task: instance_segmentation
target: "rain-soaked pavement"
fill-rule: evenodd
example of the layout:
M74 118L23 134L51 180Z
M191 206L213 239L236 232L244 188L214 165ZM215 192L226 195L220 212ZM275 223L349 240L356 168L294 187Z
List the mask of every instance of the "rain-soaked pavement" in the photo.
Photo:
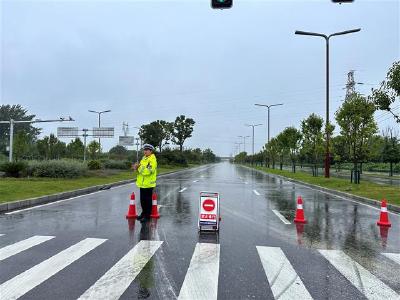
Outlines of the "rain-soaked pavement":
M160 177L157 188L161 218L143 225L137 221L129 222L124 217L128 207L130 193L138 189L133 185L127 185L61 202L0 216L0 281L0 299L78 299L211 299L292 299L400 299L400 217L396 214L388 214L393 227L380 229L376 224L379 214L377 209L285 181L242 167L223 162ZM221 227L219 233L198 233L197 224L199 191L215 191L221 194ZM293 225L297 196L302 196L307 225Z

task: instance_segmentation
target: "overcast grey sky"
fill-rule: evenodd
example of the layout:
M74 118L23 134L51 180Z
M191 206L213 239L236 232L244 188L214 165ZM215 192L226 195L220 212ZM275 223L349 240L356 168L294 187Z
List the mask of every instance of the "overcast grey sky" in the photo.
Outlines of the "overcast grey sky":
M361 27L363 31L350 35L335 37L331 39L331 120L344 97L347 72L354 68L356 81L366 83L356 88L366 95L383 80L390 65L399 58L399 1L375 1L357 0L352 4L333 5L329 0L311 1L292 1L272 0L258 1L234 0L233 9L221 11L210 9L210 0L154 1L14 1L1 1L1 104L20 104L42 119L71 115L77 122L60 125L92 128L97 125L97 117L87 110L113 110L102 118L102 126L116 126L116 136L122 134L122 121L128 122L131 127L131 134L136 134L134 127L159 119L173 121L177 115L183 114L196 120L194 133L185 146L205 148L210 147L219 155L230 155L238 135L251 135L251 128L245 127L244 123L264 123L256 129L256 152L266 143L266 110L253 106L256 102L268 104L283 102L284 106L273 109L271 116L271 137L290 125L299 127L300 121L313 112L325 117L325 45L322 38L295 36L295 30L329 33ZM397 126L388 113L376 112L377 120L381 130L387 126ZM58 124L42 125L44 135L55 132ZM102 142L106 150L118 143L116 138ZM249 142L246 150L251 150Z

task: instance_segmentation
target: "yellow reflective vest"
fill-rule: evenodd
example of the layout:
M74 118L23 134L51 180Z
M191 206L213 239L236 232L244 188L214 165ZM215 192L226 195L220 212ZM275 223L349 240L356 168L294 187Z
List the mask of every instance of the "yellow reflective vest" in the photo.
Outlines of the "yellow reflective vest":
M144 156L141 160L137 170L137 174L136 185L140 188L151 188L156 186L157 168L157 162L156 158L154 154L149 155L148 157Z

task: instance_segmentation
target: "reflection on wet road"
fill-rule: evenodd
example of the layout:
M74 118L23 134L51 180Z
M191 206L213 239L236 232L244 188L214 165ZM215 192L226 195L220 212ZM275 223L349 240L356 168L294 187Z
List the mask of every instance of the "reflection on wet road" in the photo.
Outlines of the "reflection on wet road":
M235 299L259 298L264 299L399 299L400 287L400 216L395 214L389 215L393 227L381 228L376 225L380 210L326 194L252 170L225 162L214 165L209 165L160 177L157 188L161 218L144 224L124 218L129 202L130 192L139 193L133 184L59 203L0 216L0 298L53 299ZM200 190L220 192L222 221L219 233L197 233L197 222ZM302 196L307 224L293 224L297 196Z

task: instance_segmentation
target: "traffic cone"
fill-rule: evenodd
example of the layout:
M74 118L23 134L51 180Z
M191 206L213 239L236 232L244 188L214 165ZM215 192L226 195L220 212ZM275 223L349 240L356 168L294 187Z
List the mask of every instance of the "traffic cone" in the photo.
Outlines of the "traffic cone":
M303 202L301 196L299 196L297 200L297 204L296 215L294 221L296 223L307 223L307 222L304 216L303 206Z
M377 225L381 226L385 226L390 227L391 225L390 221L389 220L386 201L387 200L383 199L381 205L380 219L377 221Z
M133 191L130 197L130 201L128 211L126 215L126 218L129 219L133 218L137 218L136 208L135 201L135 195Z
M295 224L296 228L297 235L297 239L298 245L302 245L302 240L303 236L304 228L305 225L301 223L297 223L299 224Z
M153 218L158 218L156 219L160 218L160 216L158 212L157 199L157 194L154 192L152 196L152 209L150 217Z
M387 226L380 226L380 232L382 247L384 249L386 249L387 242L388 236L389 227Z
M135 227L135 220L136 222L135 218L128 218L128 229L129 231L133 231Z

